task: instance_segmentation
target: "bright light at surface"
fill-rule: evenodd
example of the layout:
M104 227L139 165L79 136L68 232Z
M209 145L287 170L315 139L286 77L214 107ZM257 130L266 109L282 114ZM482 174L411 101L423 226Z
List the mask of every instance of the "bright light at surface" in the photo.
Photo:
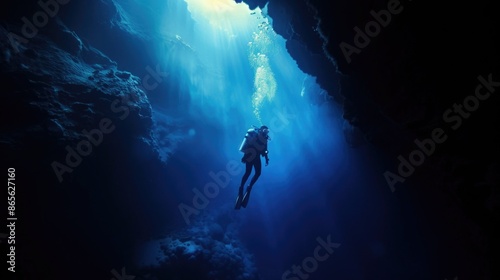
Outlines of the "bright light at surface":
M248 5L238 4L233 0L185 0L188 5L188 10L192 13L193 18L198 19L204 19L208 21L211 25L220 28L225 28L227 24L231 25L235 25L238 21L238 20L243 18L248 17L249 13Z
M203 10L203 12L208 13L213 13L222 14L235 9L236 5L235 1L229 0L188 0L187 3L189 4L189 8L191 12L195 11L196 8Z

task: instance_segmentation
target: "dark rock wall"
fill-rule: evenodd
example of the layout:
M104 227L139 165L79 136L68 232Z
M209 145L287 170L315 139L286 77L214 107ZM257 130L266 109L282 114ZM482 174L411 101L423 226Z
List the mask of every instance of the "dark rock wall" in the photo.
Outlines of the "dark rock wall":
M459 207L450 211L446 206L432 208L431 213L449 211L461 220L470 236L471 250L488 260L492 270L479 277L500 277L493 265L499 261L498 247L499 205L499 158L500 154L498 129L500 125L498 89L492 89L491 95L480 102L478 107L464 113L450 113L447 119L444 115L447 111L461 105L475 95L476 87L481 84L478 78L491 76L493 81L500 81L500 66L498 21L492 1L477 1L473 3L441 3L426 1L279 1L248 1L251 7L263 7L268 2L268 11L273 20L274 29L288 40L287 47L304 71L318 77L318 83L344 105L344 118L361 130L369 142L393 159L394 165L387 168L397 173L398 155L407 157L416 147L413 140L430 138L434 129L442 128L447 138L445 142L437 145L436 149L410 180L423 186L418 190L396 189L395 195L401 198L412 196L424 197L430 203L438 199L430 196L440 195L443 203L449 199ZM398 12L365 44L355 44L356 27L362 30L374 19L373 13L388 9L388 5ZM341 47L343 42L358 49L347 58ZM488 91L483 88L482 93L486 95ZM437 223L446 224L445 219Z
M75 279L109 279L112 267L119 269L131 259L134 240L142 237L156 225L156 220L150 219L153 209L166 200L147 196L158 191L155 179L162 165L153 131L154 123L150 102L140 85L140 79L127 71L122 71L115 62L81 38L55 17L34 36L14 47L8 39L10 31L21 35L21 16L36 12L36 3L6 3L9 13L2 9L1 44L1 91L3 100L0 104L2 131L0 143L2 168L15 167L17 176L16 197L16 213L19 218L17 229L18 279L62 279L68 277ZM165 213L157 213L154 217L166 220Z

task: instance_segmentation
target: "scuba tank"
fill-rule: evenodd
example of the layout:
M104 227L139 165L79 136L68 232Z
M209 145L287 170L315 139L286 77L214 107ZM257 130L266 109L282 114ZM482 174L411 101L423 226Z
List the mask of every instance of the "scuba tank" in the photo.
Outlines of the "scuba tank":
M239 148L239 151L243 153L249 148L250 144L253 140L252 138L256 137L258 133L259 128L255 126L252 125L253 128L248 129L248 130Z

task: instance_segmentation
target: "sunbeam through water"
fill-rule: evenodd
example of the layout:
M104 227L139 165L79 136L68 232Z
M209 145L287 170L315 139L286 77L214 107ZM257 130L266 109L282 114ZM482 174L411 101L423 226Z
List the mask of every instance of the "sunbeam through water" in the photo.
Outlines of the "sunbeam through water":
M203 188L203 183L211 179L209 172L220 170L230 161L235 160L240 164L239 169L243 170L244 165L239 163L241 155L238 148L245 133L252 125L269 127L271 140L268 145L270 162L269 166L264 167L252 193L252 212L241 217L241 221L259 219L261 233L271 238L265 241L272 243L279 228L279 222L287 219L288 212L306 195L312 192L320 196L321 186L340 175L344 171L346 145L343 138L340 111L325 91L318 86L315 78L303 72L287 51L286 40L273 30L272 20L266 13L267 8L250 10L248 5L230 0L186 0L184 5L171 0L162 21L163 47L157 47L158 57L162 57L170 76L175 80L176 88L171 88L161 103L153 104L154 108L175 116L187 123L194 124L186 135L184 147L176 151L177 157L187 156L200 162L197 172L198 180L182 190L187 200L192 198L191 188ZM209 209L227 209L234 201L243 172L231 178L230 183L210 204ZM196 217L184 209L183 219ZM274 201L289 201L285 206L279 207ZM242 225L241 231L252 231L246 225Z
M302 72L287 51L285 39L275 33L272 27L272 19L266 15L266 8L250 10L246 4L227 0L208 1L196 0L186 0L186 6L175 4L178 8L167 10L162 25L166 48L159 48L159 56L164 57L165 63L171 76L176 78L185 90L181 94L180 101L167 98L165 103L157 106L184 108L179 114L194 120L202 120L205 124L220 128L222 145L218 147L226 158L235 158L241 139L250 125L267 125L270 129L271 141L269 150L272 162L274 180L281 181L297 163L296 157L306 151L312 155L324 155L326 147L335 149L335 143L339 143L341 136L337 133L325 132L331 130L333 124L330 116L338 113L324 91L314 82L314 78ZM191 19L182 18L176 15L182 14L187 7ZM188 22L184 28L172 29L171 27L180 25L179 21Z

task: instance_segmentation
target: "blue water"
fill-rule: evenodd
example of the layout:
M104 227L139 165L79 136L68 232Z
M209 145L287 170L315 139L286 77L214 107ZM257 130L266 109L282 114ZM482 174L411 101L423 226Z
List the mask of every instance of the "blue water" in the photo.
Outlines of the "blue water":
M165 163L165 174L161 181L166 187L156 195L165 201L165 209L158 210L175 212L171 221L165 221L163 237L139 246L137 260L139 267L152 269L167 279L187 279L204 264L212 268L213 275L205 279L224 279L219 275L239 275L240 279L306 279L296 275L282 278L284 273L314 254L319 238L340 244L325 261L317 263L307 279L421 279L429 268L427 260L420 258L426 247L422 240L431 234L420 234L401 217L401 204L385 184L380 155L368 146L353 150L346 142L343 131L345 127L340 108L316 82L315 78L302 72L287 51L285 39L275 33L265 9L250 11L245 4L237 4L229 0L214 0L158 1L148 17L133 13L142 1L116 1L126 11L130 25L139 23L153 35L148 50L168 75L160 89L149 93L158 126L167 123L174 128L167 132L158 128L155 134L162 146L162 157ZM263 166L262 174L254 187L248 207L237 211L233 209L244 166L240 161L242 154L237 150L247 129L253 125L270 127L269 166ZM167 244L164 252L158 252L162 244ZM200 200L198 193L202 193L205 199Z

